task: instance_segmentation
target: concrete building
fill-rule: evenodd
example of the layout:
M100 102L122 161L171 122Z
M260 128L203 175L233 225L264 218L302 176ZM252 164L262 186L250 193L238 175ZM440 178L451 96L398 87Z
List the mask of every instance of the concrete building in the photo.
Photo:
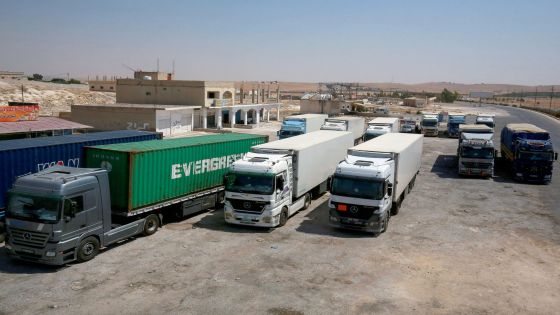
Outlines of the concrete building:
M193 130L195 125L195 111L201 108L198 106L186 106L164 105L142 104L111 104L109 105L72 105L71 110L71 119L72 121L92 126L94 130L99 131L122 130L126 129L131 130L140 130L160 132L165 137L188 132Z
M2 71L0 69L0 79L5 80L5 79L14 80L27 80L27 78L24 73L25 72L20 72Z
M336 115L340 114L343 110L347 108L346 103L342 100L338 100L333 98L331 94L309 93L302 96L300 100L300 113L304 114L307 113L319 113L331 115Z
M175 78L174 73L170 73L154 71L135 71L134 74L134 79L143 80L174 80Z
M194 105L206 107L217 106L234 105L234 100L235 88L233 82L210 81L195 81L173 80L168 81L154 80L124 79L117 79L117 92L116 99L117 103L152 104L181 105Z
M410 98L406 98L402 101L404 106L415 107L423 107L431 105L435 102L436 98L437 97L424 98L412 97L408 97Z
M89 82L88 80L89 89L90 91L111 92L116 92L116 81L114 80L90 80Z

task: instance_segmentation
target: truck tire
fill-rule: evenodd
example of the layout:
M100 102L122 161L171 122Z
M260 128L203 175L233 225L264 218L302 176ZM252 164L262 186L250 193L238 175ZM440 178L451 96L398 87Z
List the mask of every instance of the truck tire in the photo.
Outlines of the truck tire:
M302 209L303 210L304 210L308 209L311 203L311 195L310 193L306 193L304 197L304 205Z
M85 262L90 260L94 258L99 252L99 246L100 248L99 240L95 237L91 236L82 240L79 245L77 249L77 258L78 262Z
M383 233L387 231L389 222L390 220L391 213L389 213L391 212L387 213L386 217L383 223L383 227L381 231L379 232L382 233Z
M279 225L277 226L281 227L285 225L288 219L288 209L285 207L284 207L281 212L280 216Z
M144 225L143 234L146 236L152 235L156 233L158 229L159 225L159 219L157 215L156 214L152 214L147 217L146 217Z
M401 198L399 198L396 202L392 204L392 207L390 211L391 215L393 216L398 214L400 210L401 200Z

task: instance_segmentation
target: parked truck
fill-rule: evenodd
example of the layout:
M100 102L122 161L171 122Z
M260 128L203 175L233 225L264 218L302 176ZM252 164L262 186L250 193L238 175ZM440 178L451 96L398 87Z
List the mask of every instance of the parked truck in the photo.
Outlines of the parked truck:
M435 136L437 137L439 133L438 127L439 123L438 116L437 114L423 114L421 120L420 125L421 133L425 135L426 136Z
M485 125L467 124L459 125L459 137L457 153L458 159L458 173L461 175L473 175L485 177L492 177L494 173L494 160L496 155L496 151L494 147L493 136L493 129Z
M423 136L415 134L389 133L350 148L346 159L339 164L333 176L329 204L329 218L331 225L342 228L368 231L376 234L385 232L389 222L390 216L398 214L402 202L414 185L416 177L420 169L423 143Z
M281 128L278 132L277 135L279 139L283 139L319 130L329 116L325 114L303 114L301 115L295 115L286 117L283 121Z
M447 133L448 137L458 137L459 133L459 125L467 123L466 122L466 118L464 114L451 113L450 112L448 116L447 129Z
M367 141L387 133L398 133L400 129L400 122L399 118L393 117L378 117L368 122L367 128L363 137L363 141Z
M6 204L6 193L18 176L34 173L56 165L61 165L73 167L83 167L83 147L94 145L162 139L161 133L128 130L118 131L101 132L78 135L71 135L47 137L7 140L0 141L0 244L4 239L4 219Z
M245 155L251 147L268 141L266 136L230 133L226 134L98 146L85 148L86 168L75 168L58 166L18 178L9 192L6 224L7 228L6 246L12 255L20 259L54 265L60 265L74 261L84 262L95 257L101 248L139 234L150 235L156 232L162 221L164 212L179 216L188 215L212 207L223 198L223 177L231 163Z
M501 156L510 167L515 178L519 180L544 182L545 183L550 182L552 178L553 162L558 159L558 153L553 151L553 145L549 133L545 130L531 124L519 123L521 124L508 124L501 130Z
M327 118L325 122L321 128L321 130L328 130L347 131L352 132L354 139L354 143L358 144L362 138L364 134L365 126L365 119L361 117L341 116L342 117Z
M290 216L302 209L306 209L310 205L312 198L326 191L328 182L338 162L344 158L347 149L353 145L353 134L348 132L321 130L314 132L286 139L255 146L243 159L237 161L232 164L226 177L226 199L224 209L225 221L232 224L257 226L270 228L284 225Z
M494 115L488 114L478 114L475 123L485 125L493 129L494 129L495 126Z

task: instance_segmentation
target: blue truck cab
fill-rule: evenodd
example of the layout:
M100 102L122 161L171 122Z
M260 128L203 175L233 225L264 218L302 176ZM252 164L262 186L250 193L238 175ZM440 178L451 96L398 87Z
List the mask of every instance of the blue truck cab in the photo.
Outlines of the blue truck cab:
M558 158L558 154L553 151L553 147L549 133L545 130L530 124L523 124L509 124L504 127L501 132L501 155L507 161L513 172L514 178L525 181L531 181L549 183L552 177L553 163Z
M301 115L295 115L286 117L283 121L281 128L277 133L278 139L283 139L319 130L323 124L328 115L324 114L305 114Z
M458 137L459 135L459 125L462 124L466 124L466 119L465 115L461 114L449 114L448 118L447 129L447 133L448 137Z

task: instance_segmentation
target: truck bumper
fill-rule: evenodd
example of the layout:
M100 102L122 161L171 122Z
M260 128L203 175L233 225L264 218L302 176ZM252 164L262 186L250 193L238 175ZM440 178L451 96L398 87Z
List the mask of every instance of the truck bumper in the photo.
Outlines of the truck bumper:
M356 230L373 233L378 233L382 232L383 226L383 222L388 214L389 216L389 211L386 211L381 214L373 214L369 220L365 220L352 218L348 218L339 216L335 210L331 209L329 211L329 222L331 226L344 229L352 230Z
M278 207L271 210L264 210L261 214L257 213L239 212L234 209L230 206L226 204L224 207L224 218L227 223L239 225L252 226L267 228L273 228L279 225L280 218L281 206Z
M472 168L468 168L460 167L458 173L461 175L471 176L490 177L493 175L493 168L485 169Z
M8 251L9 255L15 258L20 260L39 263L49 265L63 265L74 260L74 250L71 251L72 258L68 260L68 253L65 255L64 251L59 250L59 246L56 244L51 244L47 243L45 247L40 249L17 245L13 244L8 240L5 245L5 246Z

